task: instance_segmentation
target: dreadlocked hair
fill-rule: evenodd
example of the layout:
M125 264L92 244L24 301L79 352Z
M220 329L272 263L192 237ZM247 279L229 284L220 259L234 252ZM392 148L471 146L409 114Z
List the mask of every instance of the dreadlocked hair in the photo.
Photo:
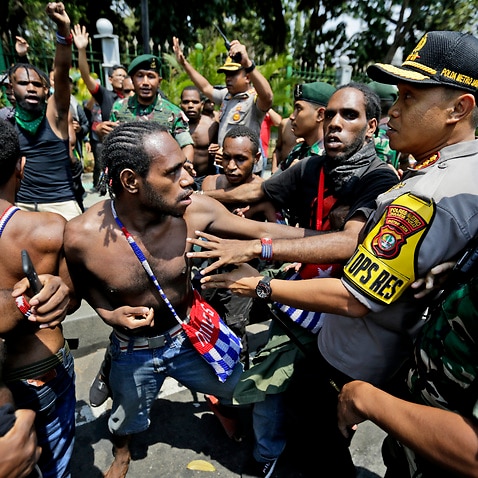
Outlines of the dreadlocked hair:
M120 180L120 175L123 170L127 168L132 170L144 179L147 175L150 167L151 159L144 149L144 141L146 137L158 132L169 132L168 128L154 121L134 121L121 124L110 133L106 137L101 149L100 160L103 167L102 177L100 181L100 194L105 195L108 190L111 199L123 189Z
M11 80L18 69L23 69L26 71L33 71L38 74L43 83L45 87L50 88L50 83L48 75L45 72L34 65L27 63L17 63L8 70L8 73Z
M380 121L381 115L381 111L380 100L379 96L366 84L358 82L352 82L342 85L336 89L337 91L345 88L352 88L362 92L365 102L365 107L366 119L370 120L374 118L377 119L377 125Z

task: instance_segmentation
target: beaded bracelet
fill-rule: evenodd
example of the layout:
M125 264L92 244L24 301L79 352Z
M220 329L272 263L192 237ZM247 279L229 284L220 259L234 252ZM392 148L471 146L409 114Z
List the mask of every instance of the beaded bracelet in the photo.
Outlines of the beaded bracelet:
M272 240L271 238L261 238L261 252L260 259L267 261L272 261L273 257L273 253Z
M61 36L57 31L56 34L56 39L57 43L63 45L67 46L71 46L73 42L73 36L71 32L70 31L70 35L67 37L65 37Z
M25 295L21 295L21 296L15 298L15 301L18 308L27 319L31 314L31 306L28 301Z

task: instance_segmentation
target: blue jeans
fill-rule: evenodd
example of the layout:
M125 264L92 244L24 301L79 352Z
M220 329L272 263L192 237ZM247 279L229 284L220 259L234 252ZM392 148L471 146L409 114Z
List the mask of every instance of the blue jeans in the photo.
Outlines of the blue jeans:
M198 392L213 395L221 399L222 404L231 404L234 389L242 373L243 369L241 362L237 363L231 376L223 384L219 381L214 371L193 347L183 330L173 337L166 335L166 345L152 349L134 350L132 340L127 350L120 350L120 342L113 332L110 337L112 363L110 375L110 384L113 400L112 409L108 424L111 433L118 435L127 435L139 433L147 429L150 423L150 410L167 376L172 377L189 389Z
M63 362L54 367L57 376L40 386L30 383L26 380L15 380L7 384L12 392L17 408L25 408L36 411L35 425L38 443L42 448L42 453L38 464L45 478L67 478L71 476L70 469L70 461L74 446L75 426L75 384L74 361L72 355L63 348L59 350L63 355Z
M253 454L256 461L263 462L278 458L284 450L286 445L285 416L285 412L284 397L282 393L276 394L267 394L265 400L254 403L253 410L253 428L255 440Z

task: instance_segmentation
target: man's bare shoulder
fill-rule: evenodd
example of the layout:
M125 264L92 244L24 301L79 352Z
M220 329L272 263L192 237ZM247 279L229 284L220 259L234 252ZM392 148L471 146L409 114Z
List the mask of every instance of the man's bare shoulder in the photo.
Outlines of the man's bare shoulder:
M222 175L218 174L214 174L216 175L209 175L204 178L202 185L202 190L206 191L209 190L214 190L219 188L220 187L225 187L219 185L218 181Z
M265 179L261 177L256 174L253 174L250 179L250 180L245 183L248 184L260 184L264 182L265 180Z
M217 121L209 116L205 115L201 115L200 117L199 124L205 126L205 127L209 127L212 124L217 123Z
M219 123L217 121L210 117L205 115L201 115L198 123L196 127L196 131L206 132L213 131L219 127Z
M50 212L34 212L19 210L12 218L5 231L15 237L18 241L35 242L40 245L45 242L48 243L48 249L62 243L64 230L65 226L67 222L64 217L56 213Z
M73 242L76 243L89 239L100 233L106 225L106 221L110 220L109 209L109 200L101 201L88 208L85 212L67 222L65 229L65 234L64 238L65 242L65 248Z
M192 202L186 210L184 218L189 228L194 227L194 229L198 229L205 228L212 222L222 213L227 210L220 202L206 195L196 194L191 195Z

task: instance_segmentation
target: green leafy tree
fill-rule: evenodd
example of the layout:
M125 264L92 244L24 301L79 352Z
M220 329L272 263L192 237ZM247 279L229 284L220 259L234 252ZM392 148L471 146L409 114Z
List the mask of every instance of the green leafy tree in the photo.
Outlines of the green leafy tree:
M354 77L364 75L367 65L376 61L391 62L401 47L407 52L414 46L424 31L436 29L448 29L474 32L478 20L476 2L465 0L276 0L214 0L171 2L152 2L148 0L113 0L102 2L91 0L78 0L73 4L66 4L72 22L84 24L92 37L96 30L96 21L102 17L108 18L114 26L114 33L120 37L120 50L124 52L125 39L135 36L140 44L133 53L142 54L141 22L143 5L149 1L149 30L152 42L161 46L160 52L169 53L172 36L177 36L188 47L200 42L211 47L222 40L213 25L217 23L231 40L236 38L244 42L258 63L276 62L276 55L292 54L296 61L295 70L318 70L325 73L333 68L341 55L348 55L354 70ZM45 3L39 0L4 0L0 6L0 27L3 48L12 59L12 38L18 34L26 37L30 44L35 47L32 59L45 70L45 59L52 56L54 45L52 30L44 11ZM352 36L348 30L350 18L359 21L360 27ZM99 40L93 39L93 50L101 51Z

